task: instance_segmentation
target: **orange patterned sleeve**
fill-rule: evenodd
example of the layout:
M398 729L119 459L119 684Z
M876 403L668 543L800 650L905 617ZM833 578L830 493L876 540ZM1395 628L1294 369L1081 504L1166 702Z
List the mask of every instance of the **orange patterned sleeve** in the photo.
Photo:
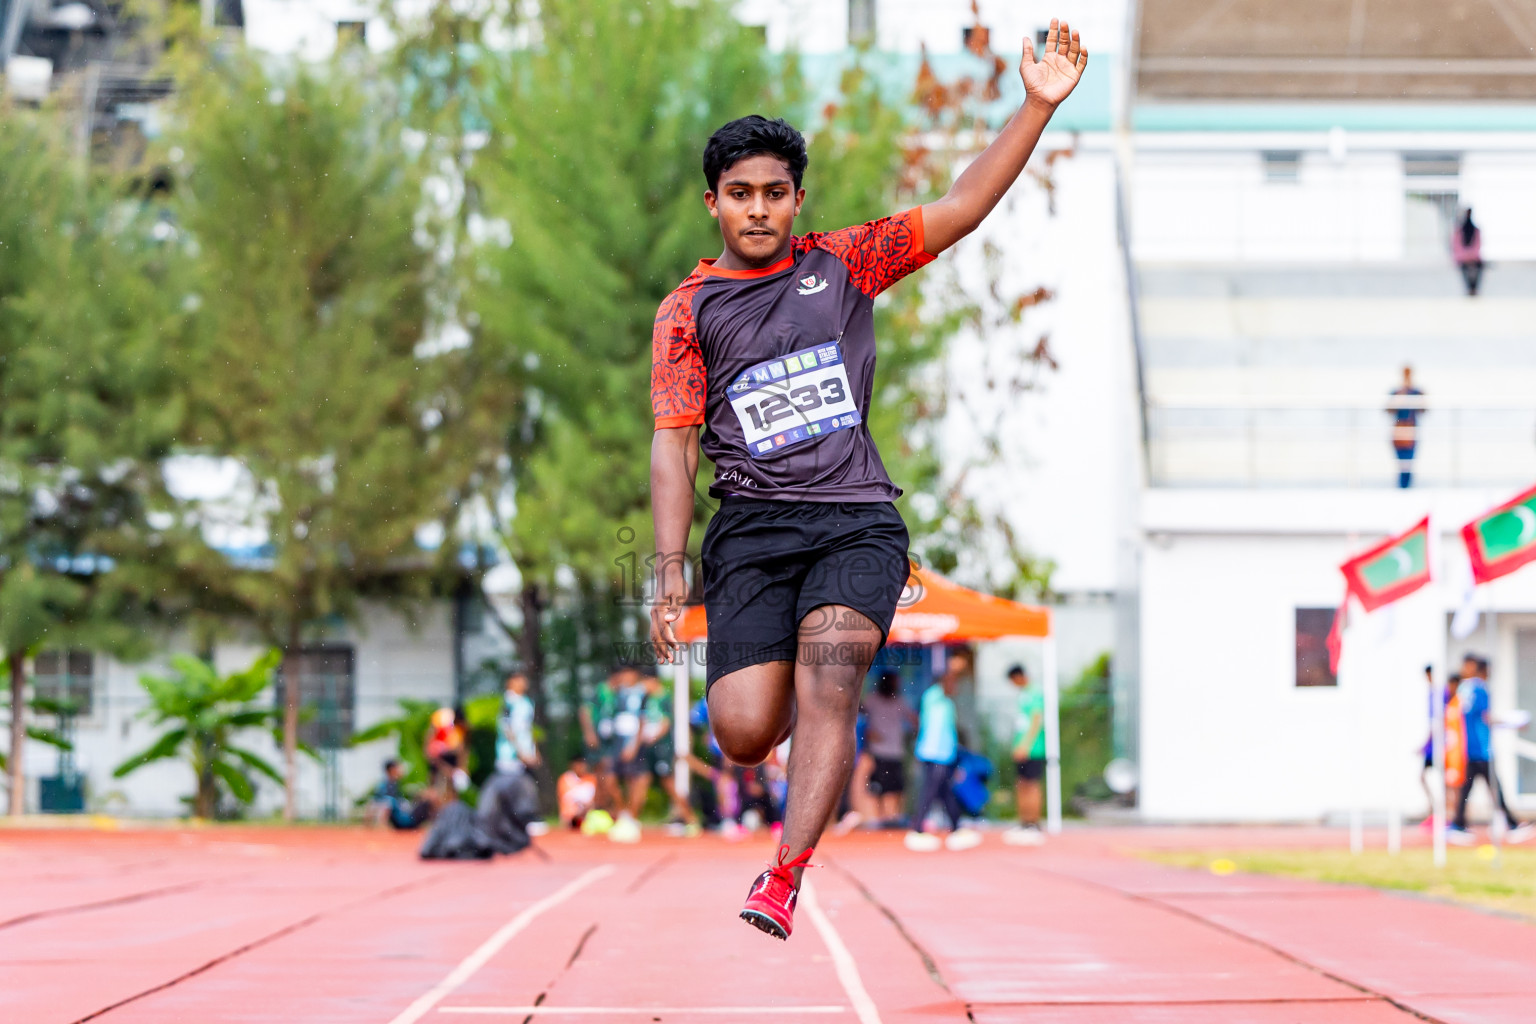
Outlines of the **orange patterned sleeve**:
M666 298L659 309L653 326L651 396L656 429L701 425L704 421L706 370L698 342L692 310L693 297L704 279L693 274Z
M831 253L847 266L855 286L872 299L909 274L931 262L935 257L925 251L921 207L916 208L860 225L825 233L813 233L796 240L803 249L818 248Z

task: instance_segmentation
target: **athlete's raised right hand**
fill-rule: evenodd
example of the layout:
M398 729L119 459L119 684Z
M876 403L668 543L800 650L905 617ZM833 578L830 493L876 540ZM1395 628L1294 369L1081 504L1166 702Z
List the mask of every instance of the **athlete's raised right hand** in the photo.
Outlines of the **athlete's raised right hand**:
M651 609L650 640L658 662L662 664L676 664L682 643L675 635L673 624L682 616L688 594L688 589L681 556L658 556L655 593Z

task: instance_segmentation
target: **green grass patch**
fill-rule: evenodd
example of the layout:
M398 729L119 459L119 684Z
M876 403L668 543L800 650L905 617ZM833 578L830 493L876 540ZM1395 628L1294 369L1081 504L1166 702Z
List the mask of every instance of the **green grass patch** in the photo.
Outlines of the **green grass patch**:
M1536 922L1536 849L1506 848L1496 855L1492 846L1474 849L1452 848L1447 851L1447 865L1435 868L1430 848L1407 849L1395 856L1380 850L1351 854L1347 849L1299 850L1251 850L1147 851L1144 858L1167 865L1205 870L1220 874L1242 872L1421 893L1430 896L1525 916Z

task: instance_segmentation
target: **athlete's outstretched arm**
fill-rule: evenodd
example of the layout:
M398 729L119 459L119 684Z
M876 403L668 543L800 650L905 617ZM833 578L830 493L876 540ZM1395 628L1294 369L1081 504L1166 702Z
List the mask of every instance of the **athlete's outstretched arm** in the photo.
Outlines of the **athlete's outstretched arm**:
M1081 45L1078 33L1071 31L1068 24L1052 19L1042 58L1037 63L1032 42L1026 37L1020 71L1026 90L1026 102L988 147L958 177L944 197L923 207L924 250L936 256L976 229L1020 175L1057 106L1073 91L1086 66L1088 53Z
M671 626L681 615L689 591L684 566L687 556L687 545L694 507L694 488L699 460L699 426L659 428L654 432L651 456L651 490L656 559L655 571L656 589L651 614L650 638L659 662L671 663L680 644Z

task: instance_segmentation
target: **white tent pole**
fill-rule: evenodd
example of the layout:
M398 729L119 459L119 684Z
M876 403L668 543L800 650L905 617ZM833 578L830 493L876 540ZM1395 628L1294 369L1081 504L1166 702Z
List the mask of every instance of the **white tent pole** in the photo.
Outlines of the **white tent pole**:
M1060 833L1062 825L1059 720L1059 688L1056 641L1052 616L1049 635L1045 638L1042 653L1042 672L1044 685L1046 760L1046 789L1047 833L1054 834Z
M687 801L689 794L689 770L687 756L692 749L689 725L690 719L691 674L690 665L691 643L684 643L673 666L673 724L675 756L674 783L678 796Z

